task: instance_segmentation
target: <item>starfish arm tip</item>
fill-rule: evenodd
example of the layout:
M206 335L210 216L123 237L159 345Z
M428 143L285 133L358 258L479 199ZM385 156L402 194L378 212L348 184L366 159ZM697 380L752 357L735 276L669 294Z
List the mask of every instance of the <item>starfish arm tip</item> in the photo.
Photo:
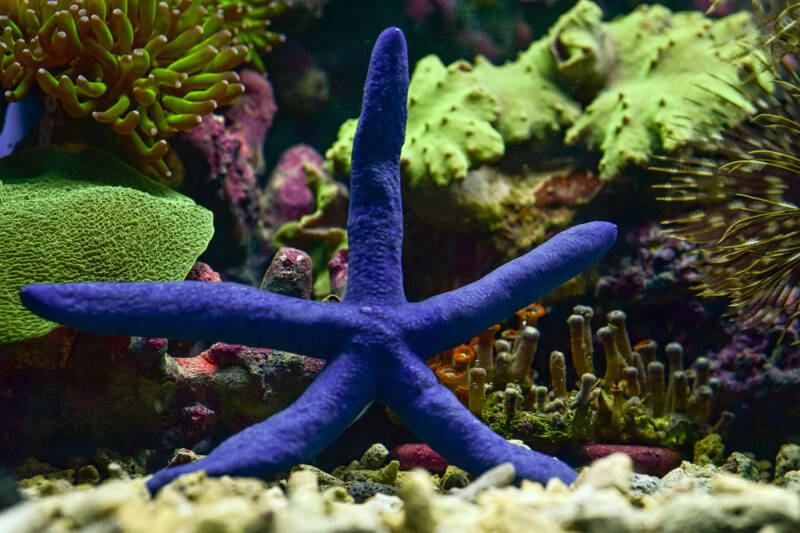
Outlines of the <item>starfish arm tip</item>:
M59 318L63 318L60 310L65 308L70 309L74 308L74 291L70 290L69 286L61 284L33 284L24 286L20 291L19 296L22 303L29 311L48 320L59 322Z

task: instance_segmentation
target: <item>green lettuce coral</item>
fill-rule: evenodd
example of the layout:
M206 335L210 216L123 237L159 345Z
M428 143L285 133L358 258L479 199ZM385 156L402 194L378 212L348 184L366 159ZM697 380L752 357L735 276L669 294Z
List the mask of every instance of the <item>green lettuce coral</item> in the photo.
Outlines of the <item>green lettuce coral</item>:
M0 0L0 83L6 89L5 98L11 101L21 100L35 83L60 102L67 113L76 118L91 116L127 139L127 143L137 162L151 175L167 180L172 173L165 159L168 148L167 139L179 131L196 127L203 116L229 103L245 91L233 69L247 59L260 63L255 49L267 49L283 38L267 30L270 19L288 8L284 0L163 0L63 0L56 2L33 0Z
M0 247L0 343L14 342L47 334L55 325L36 316L22 305L18 296L21 288L27 284L85 281L170 281L183 280L199 255L204 251L213 233L212 213L164 185L152 180L104 152L95 148L72 149L46 147L20 151L0 161L0 231L3 237Z
M480 56L473 66L462 60L445 67L435 55L423 58L416 66L409 89L408 135L402 151L403 173L412 186L427 184L445 185L464 178L468 170L499 160L509 146L526 142L539 149L563 131L565 144L584 143L589 149L601 151L600 178L611 179L629 163L644 164L652 153L672 151L685 144L709 137L754 112L750 101L764 89L770 90L771 74L762 70L760 54L746 50L757 38L757 31L748 14L739 13L714 21L697 12L674 13L661 6L643 6L627 16L603 23L601 9L589 0L581 0L554 25L546 36L536 41L514 61L496 67ZM326 154L329 165L336 175L347 174L355 121L347 121L340 130L338 140Z

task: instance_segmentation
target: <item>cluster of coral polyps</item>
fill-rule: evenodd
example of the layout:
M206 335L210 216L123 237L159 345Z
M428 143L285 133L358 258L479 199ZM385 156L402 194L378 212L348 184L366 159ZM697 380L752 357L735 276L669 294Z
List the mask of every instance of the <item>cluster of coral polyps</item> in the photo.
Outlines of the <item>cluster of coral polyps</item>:
M520 323L519 330L501 328L497 324L466 344L442 353L429 361L441 383L450 388L472 412L504 437L518 439L535 448L553 450L568 444L582 444L590 442L633 443L663 446L674 449L687 450L712 429L708 426L719 381L712 377L709 359L700 356L688 370L683 367L683 347L677 342L668 343L664 350L667 366L657 359L657 343L650 339L631 345L626 326L626 314L618 309L607 314L608 324L593 332L601 346L604 361L602 378L595 368L593 338L590 322L595 312L589 306L576 306L568 320L571 360L577 380L571 388L565 353L554 351L549 354L550 387L545 386L531 365L536 357L540 331L532 326L543 313L541 306L533 305L517 313ZM717 425L731 421L727 413Z
M43 3L37 0L8 0L2 2L3 13L0 17L0 82L6 90L6 100L21 100L35 83L60 102L67 113L76 118L91 116L127 138L130 149L152 174L166 178L172 174L164 159L168 149L166 139L179 131L191 129L200 123L201 117L230 102L243 93L244 88L233 69L248 58L257 58L253 48L267 48L283 38L266 30L269 19L288 8L284 1L262 0L254 3L235 0L63 0Z

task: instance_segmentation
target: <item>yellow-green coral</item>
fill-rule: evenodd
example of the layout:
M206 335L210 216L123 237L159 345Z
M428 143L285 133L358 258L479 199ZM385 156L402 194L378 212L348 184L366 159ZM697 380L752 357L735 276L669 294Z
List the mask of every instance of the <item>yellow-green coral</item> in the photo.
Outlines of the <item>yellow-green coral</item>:
M749 14L741 12L716 21L709 20L700 12L673 13L661 6L643 6L628 16L607 23L605 27L615 46L616 64L604 87L586 108L584 113L566 133L565 143L585 142L590 148L602 150L603 156L599 164L600 175L607 178L617 174L628 162L645 165L652 153L662 152L672 153L685 144L701 142L753 114L756 108L750 102L771 88L771 74L767 72L758 53L747 50L757 42L757 32Z
M151 174L166 178L172 174L164 160L168 147L166 139L179 131L196 127L203 116L229 103L245 91L233 69L246 59L256 60L255 48L266 49L281 38L266 30L269 18L286 9L285 1L265 0L253 3L238 0L0 0L0 80L10 101L21 100L35 82L51 96L59 100L68 114L77 118L91 116L127 138L134 155Z
M748 14L739 13L714 21L697 12L673 13L663 6L642 7L635 12L607 23L602 20L602 8L587 0L582 0L564 14L545 36L535 42L514 61L497 66L478 56L473 66L462 60L445 67L434 55L420 61L411 78L409 90L408 134L402 150L403 173L411 185L445 185L465 178L468 170L496 162L514 144L530 143L536 151L566 130L564 144L584 143L588 149L601 151L600 178L611 179L629 163L645 164L652 153L673 152L684 145L718 134L720 130L739 122L755 110L751 102L770 89L772 76L761 67L760 53L750 50L758 33ZM337 141L326 154L329 166L337 176L347 174L355 120L343 124Z
M499 159L504 153L503 139L491 124L497 119L499 107L496 100L481 84L468 63L460 60L446 67L437 56L429 55L418 62L409 84L407 132L401 155L401 162L404 174L410 178L413 186L428 180L439 185L445 185L454 178L463 180L469 168ZM341 126L337 140L326 155L336 176L349 174L350 154L357 124L357 119L350 119Z

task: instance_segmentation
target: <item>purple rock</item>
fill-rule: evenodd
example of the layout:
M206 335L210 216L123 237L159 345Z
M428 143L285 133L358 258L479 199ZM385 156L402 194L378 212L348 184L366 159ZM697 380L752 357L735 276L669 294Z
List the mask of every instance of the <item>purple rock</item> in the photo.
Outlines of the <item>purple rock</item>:
M257 175L263 174L264 170L263 148L267 133L273 122L277 109L272 85L264 75L252 69L247 69L240 72L240 78L245 87L245 93L224 110L224 115L231 131L241 140L241 154L250 164Z
M753 329L735 330L732 340L722 350L708 354L712 362L713 376L720 381L716 409L734 412L735 430L730 432L729 438L734 439L732 444L773 454L778 445L791 438L796 431L795 421L800 417L800 350L795 343L798 337L798 324L793 324L780 345L776 343L780 330L785 324L782 317L778 322L778 327L763 333Z
M337 250L328 262L330 277L330 282L331 292L343 299L346 289L348 270L348 248Z
M268 197L265 218L269 225L276 228L286 222L300 219L301 217L314 211L315 201L311 191L306 185L306 174L303 165L308 164L316 166L321 166L323 162L323 157L310 146L304 144L300 144L287 149L281 156L269 179L267 190Z
M262 280L260 288L270 292L306 299L310 299L312 286L312 265L310 257L304 251L294 248L282 247L275 254Z

